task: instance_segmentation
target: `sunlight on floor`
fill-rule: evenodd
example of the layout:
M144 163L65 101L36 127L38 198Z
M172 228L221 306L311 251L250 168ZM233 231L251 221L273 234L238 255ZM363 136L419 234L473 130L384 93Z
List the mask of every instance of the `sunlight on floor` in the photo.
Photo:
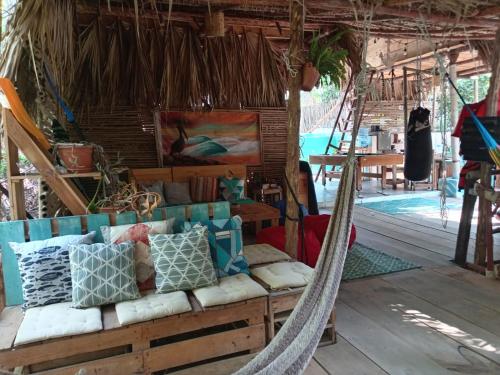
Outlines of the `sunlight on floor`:
M459 328L453 326L434 318L418 310L409 309L402 304L391 304L392 311L403 313L402 317L404 322L413 323L418 326L431 328L445 335L453 338L465 345L476 349L500 355L500 349L497 348L483 339L475 337Z

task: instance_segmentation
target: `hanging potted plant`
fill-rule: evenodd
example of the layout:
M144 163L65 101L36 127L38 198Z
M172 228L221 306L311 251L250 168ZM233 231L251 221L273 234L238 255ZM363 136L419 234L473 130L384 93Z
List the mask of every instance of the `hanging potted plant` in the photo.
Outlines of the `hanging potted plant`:
M302 91L311 91L313 87L320 83L327 84L331 84L339 86L346 73L345 67L347 56L347 51L336 47L335 44L342 37L343 31L337 33L331 38L320 40L320 33L315 33L312 38L307 58L308 61L304 64L302 72Z

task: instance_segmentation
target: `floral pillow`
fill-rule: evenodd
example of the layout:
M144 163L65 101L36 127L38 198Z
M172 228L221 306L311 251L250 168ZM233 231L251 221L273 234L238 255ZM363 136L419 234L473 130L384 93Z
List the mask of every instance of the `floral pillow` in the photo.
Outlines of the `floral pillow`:
M134 241L134 258L137 283L139 290L143 291L155 288L155 274L153 262L151 256L150 244L148 236L154 234L169 234L173 232L174 217L168 220L148 222L127 225L111 226L103 226L101 229L105 243L110 244L110 243L119 244L126 241Z

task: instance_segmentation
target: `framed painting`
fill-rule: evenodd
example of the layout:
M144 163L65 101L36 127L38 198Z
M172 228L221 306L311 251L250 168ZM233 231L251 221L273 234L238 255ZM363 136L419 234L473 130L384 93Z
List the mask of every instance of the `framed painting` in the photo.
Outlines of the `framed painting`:
M260 131L259 114L252 112L220 111L214 112L190 112L170 111L160 113L159 146L164 165L190 165L213 164L233 164L260 165L262 161L261 154Z

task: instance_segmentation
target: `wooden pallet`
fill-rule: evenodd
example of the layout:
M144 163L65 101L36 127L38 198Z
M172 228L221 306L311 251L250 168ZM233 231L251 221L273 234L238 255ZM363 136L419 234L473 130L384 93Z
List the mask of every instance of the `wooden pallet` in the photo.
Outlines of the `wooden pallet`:
M276 328L281 326L286 321L297 304L305 288L292 288L288 290L274 291L270 291L268 298L266 318L266 333L267 341L270 342L276 334ZM326 339L320 342L320 346L325 345L336 343L335 317L335 307L330 316L327 326L325 327Z
M95 333L55 339L13 347L16 333L23 317L19 307L7 307L0 316L0 326L2 333L0 340L0 369L12 370L21 368L26 373L38 373L56 375L74 374L84 367L88 373L119 374L148 374L230 354L244 352L254 352L262 349L265 345L265 333L264 318L266 310L266 298L262 297L242 302L205 309L204 310L192 295L190 301L194 311L182 314L121 327L118 323L114 306L102 308L103 330Z

